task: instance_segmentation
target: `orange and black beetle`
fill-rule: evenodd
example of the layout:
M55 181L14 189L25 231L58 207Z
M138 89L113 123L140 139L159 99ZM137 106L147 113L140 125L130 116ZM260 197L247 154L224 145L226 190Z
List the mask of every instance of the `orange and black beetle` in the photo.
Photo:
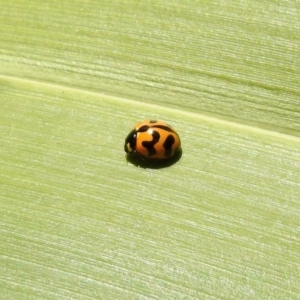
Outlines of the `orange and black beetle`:
M135 125L133 130L129 133L125 140L124 151L130 155L139 155L144 158L156 160L165 160L170 158L174 156L181 148L181 142L179 136L175 130L169 125L162 121L150 120L145 120L147 121L140 122Z

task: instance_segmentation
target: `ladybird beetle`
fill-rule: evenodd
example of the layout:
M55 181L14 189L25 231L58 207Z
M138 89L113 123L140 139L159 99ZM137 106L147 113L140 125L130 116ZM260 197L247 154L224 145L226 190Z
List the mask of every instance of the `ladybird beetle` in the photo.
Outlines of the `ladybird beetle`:
M174 154L181 150L181 144L179 136L173 128L164 122L160 121L152 120L145 120L147 121L140 122L135 125L133 129L128 135L125 140L124 150L127 154L132 155L139 155L143 158L158 160L165 160L174 156Z

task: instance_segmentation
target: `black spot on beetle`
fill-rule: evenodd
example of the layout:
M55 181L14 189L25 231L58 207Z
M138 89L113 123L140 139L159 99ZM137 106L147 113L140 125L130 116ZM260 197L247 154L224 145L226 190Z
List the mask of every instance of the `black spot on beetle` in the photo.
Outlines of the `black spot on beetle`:
M169 132L175 132L171 127L164 125L155 125L151 127L154 128L159 128Z
M138 130L138 132L146 132L149 128L149 126L148 125L145 125L141 126Z
M155 148L154 149L154 145L158 142L160 138L160 134L158 132L154 131L153 130L152 137L153 137L152 141L143 141L142 143L143 147L145 147L148 151L148 156L152 156L156 154L157 152Z
M173 135L169 135L166 139L163 144L163 146L165 150L165 156L168 157L172 155L172 146L174 145L175 141L175 139Z

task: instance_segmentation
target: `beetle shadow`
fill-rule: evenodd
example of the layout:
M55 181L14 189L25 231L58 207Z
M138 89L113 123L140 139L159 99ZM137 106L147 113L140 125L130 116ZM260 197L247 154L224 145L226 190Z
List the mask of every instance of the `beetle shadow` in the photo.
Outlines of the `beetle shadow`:
M136 166L136 167L140 167L146 169L146 168L153 169L160 169L172 166L174 164L178 161L179 161L182 155L182 148L176 152L171 158L161 160L157 159L149 159L141 156L135 153L136 154L127 154L126 157L127 162L128 162Z

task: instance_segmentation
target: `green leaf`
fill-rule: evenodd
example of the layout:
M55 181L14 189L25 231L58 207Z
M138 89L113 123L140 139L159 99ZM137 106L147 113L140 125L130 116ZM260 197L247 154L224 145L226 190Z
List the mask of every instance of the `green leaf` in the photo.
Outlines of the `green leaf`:
M299 49L300 45L298 15L300 4L296 1L158 1L49 1L44 3L17 0L0 3L0 105L1 109L0 128L0 298L17 299L297 299L300 292L300 194ZM183 150L182 158L172 166L164 168L141 168L127 162L123 148L124 139L135 123L147 119L161 119L171 124L180 134Z

